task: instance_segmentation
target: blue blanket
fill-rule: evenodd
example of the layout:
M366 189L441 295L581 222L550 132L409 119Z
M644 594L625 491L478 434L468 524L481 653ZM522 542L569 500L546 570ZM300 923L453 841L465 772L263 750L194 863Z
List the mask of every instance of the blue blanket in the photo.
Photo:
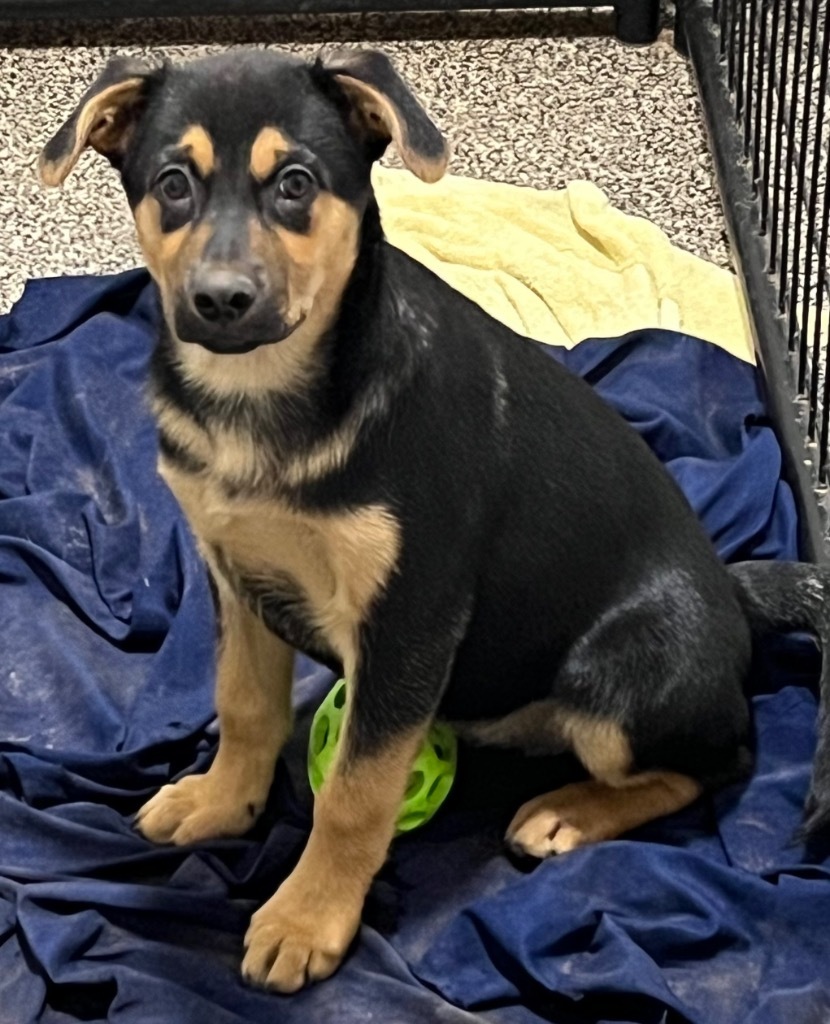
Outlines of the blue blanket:
M802 1024L830 1020L830 888L827 865L791 842L805 795L814 740L816 653L812 644L784 638L768 645L752 679L758 765L752 781L617 841L543 863L530 870L507 859L500 842L505 825L522 800L571 777L572 763L463 749L456 788L432 824L400 840L372 890L356 948L334 979L292 998L246 987L239 974L242 938L250 914L291 870L309 830L311 801L303 763L309 716L332 680L323 669L302 660L297 676L298 732L280 764L266 814L249 836L182 849L152 846L131 828L132 814L164 781L207 765L216 743L212 704L212 613L206 577L174 500L155 474L155 434L141 397L157 313L144 272L35 282L0 327L0 621L0 1023L114 1021L120 1024L274 1024L410 1024L464 1021L675 1024ZM646 331L620 339L587 342L571 352L549 351L591 382L645 436L686 492L724 558L794 558L796 520L791 493L779 479L780 451L764 416L755 371L713 347L686 336Z

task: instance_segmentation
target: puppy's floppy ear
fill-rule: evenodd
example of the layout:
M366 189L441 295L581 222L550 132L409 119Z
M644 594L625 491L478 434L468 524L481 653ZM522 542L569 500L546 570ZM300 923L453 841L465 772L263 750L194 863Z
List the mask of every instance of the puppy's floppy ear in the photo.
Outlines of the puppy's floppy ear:
M427 182L435 182L444 175L449 155L445 140L406 84L398 74L385 54L371 50L340 49L318 58L319 66L335 78L350 100L362 131L372 140L381 144L380 153L390 141L394 141L403 162L418 177Z
M82 98L74 112L42 150L39 162L39 172L42 183L47 186L60 185L72 170L84 148L89 145L108 157L116 165L123 154L141 108L149 82L161 74L160 69L153 68L131 58L117 58L112 60Z

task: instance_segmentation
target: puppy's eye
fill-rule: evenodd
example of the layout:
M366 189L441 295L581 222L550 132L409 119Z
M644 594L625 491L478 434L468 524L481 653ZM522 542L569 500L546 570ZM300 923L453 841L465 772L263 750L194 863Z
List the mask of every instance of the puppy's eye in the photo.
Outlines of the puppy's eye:
M290 165L280 172L277 179L277 197L294 202L307 198L316 188L316 182L314 177L308 169L299 165Z
M182 203L190 198L192 192L190 182L186 174L178 169L165 172L159 179L157 185L164 198L173 203Z

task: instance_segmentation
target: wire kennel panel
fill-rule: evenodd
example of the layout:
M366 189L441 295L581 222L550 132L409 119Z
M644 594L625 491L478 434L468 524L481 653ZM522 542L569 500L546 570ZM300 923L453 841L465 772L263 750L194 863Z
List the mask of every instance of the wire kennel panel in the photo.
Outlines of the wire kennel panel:
M827 0L678 0L676 33L678 45L690 55L698 80L734 255L745 287L770 407L784 451L786 474L795 491L801 517L803 558L827 560L830 509L830 376L827 372L830 305L828 234L830 227L830 104L827 93L830 40Z

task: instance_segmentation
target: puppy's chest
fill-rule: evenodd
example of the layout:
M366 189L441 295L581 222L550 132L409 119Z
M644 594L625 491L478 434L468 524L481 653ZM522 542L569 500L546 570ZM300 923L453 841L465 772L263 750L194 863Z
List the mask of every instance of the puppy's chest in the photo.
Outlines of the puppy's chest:
M225 469L229 456L220 449L200 473L187 472L161 457L158 468L180 504L208 562L228 575L237 590L255 605L267 625L293 645L314 655L334 653L347 671L356 656L357 634L394 570L399 555L400 537L399 524L389 510L380 504L324 512L293 507L277 497L236 495L228 490Z

